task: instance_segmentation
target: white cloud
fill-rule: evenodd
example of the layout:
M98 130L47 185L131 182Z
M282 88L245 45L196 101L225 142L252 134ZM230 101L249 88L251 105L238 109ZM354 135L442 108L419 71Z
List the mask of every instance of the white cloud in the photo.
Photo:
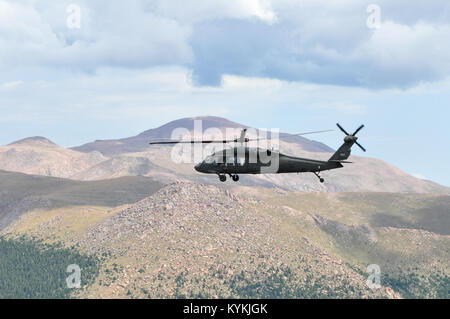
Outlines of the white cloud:
M65 6L59 4L47 6L38 10L37 6L25 5L10 1L1 0L0 7L4 19L0 19L0 45L2 49L0 53L0 68L7 69L16 67L33 66L62 67L77 70L84 70L91 71L106 65L133 67L143 67L168 64L182 64L189 63L192 59L192 51L187 42L191 32L189 27L179 25L175 20L161 17L149 12L145 12L141 7L140 2L120 3L113 5L107 5L105 1L93 3L81 0L81 29L70 29L64 25L67 15Z
M320 1L272 1L272 7L277 16L277 23L269 26L262 24L258 25L247 21L223 20L206 22L194 28L191 41L195 57L194 72L196 81L201 85L220 84L220 74L234 74L252 77L268 77L286 80L376 88L387 88L391 87L406 88L415 86L425 81L441 81L450 71L449 57L450 45L446 39L450 38L450 17L442 18L443 8L448 8L450 4L439 0L428 3L421 20L422 7L418 1L401 1L394 4L387 1L380 1L382 28L375 30L369 29L366 24L368 3L358 1L332 2Z
M291 81L376 88L410 88L424 83L443 80L450 71L450 22L448 1L438 0L431 1L424 7L418 0L393 2L380 0L382 28L371 31L366 25L368 3L355 0L332 2L321 0L296 1L292 0L225 0L209 1L193 0L188 3L175 0L160 0L149 2L138 0L119 2L78 0L81 7L81 29L68 29L66 25L66 8L70 1L64 1L0 0L0 70L4 74L13 74L19 68L23 74L31 73L31 68L66 69L70 72L94 72L101 67L132 68L143 68L167 65L175 65L192 69L194 83L209 86L222 84L222 75L234 75L249 78L268 78ZM18 79L8 78L0 76L0 81L7 82Z
M255 18L270 24L274 23L277 19L276 14L272 8L271 1L267 0L217 0L213 1L191 0L188 5L184 1L174 0L161 0L150 6L158 13L164 16L173 18L188 24L196 23L218 19L250 19Z
M420 22L411 26L403 25L389 21L382 24L380 28L375 30L371 38L360 46L355 53L355 61L362 61L369 67L366 81L377 81L382 77L392 84L400 83L406 86L410 85L412 80L415 82L444 79L450 72L450 28L450 24L446 25L437 25L427 24ZM375 74L375 77L369 77Z
M12 82L7 82L0 85L0 88L3 89L10 90L8 89L13 89L25 83L22 81L10 81Z
M338 111L347 114L360 114L366 110L360 105L353 103L339 103L335 100L350 101L359 94L371 94L358 89L301 83L294 83L266 78L252 78L226 75L223 79L223 85L219 87L196 87L192 82L190 69L178 67L160 67L149 69L101 68L94 74L81 73L57 80L18 81L4 83L0 87L2 91L0 98L0 114L15 114L11 117L3 116L0 121L23 123L35 121L38 113L40 123L63 122L69 116L73 119L87 118L91 121L113 120L134 122L155 117L169 119L175 117L209 114L226 116L233 113L264 114L264 112L275 112L280 106L293 105L297 108L320 108ZM147 128L152 125L146 123Z
M263 90L272 92L276 92L280 90L283 85L283 82L277 79L264 78L250 77L245 77L230 75L224 75L222 79L222 85L223 89L228 91L237 90Z

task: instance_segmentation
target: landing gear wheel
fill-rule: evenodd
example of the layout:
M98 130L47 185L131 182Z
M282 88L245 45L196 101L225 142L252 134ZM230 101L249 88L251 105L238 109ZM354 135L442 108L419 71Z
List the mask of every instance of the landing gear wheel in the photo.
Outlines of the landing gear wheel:
M225 182L226 180L226 175L219 175L219 179L221 182Z
M232 180L235 182L239 181L239 176L236 174L232 176Z
M321 182L319 183L324 183L325 181L319 174L318 172L313 172L319 180Z

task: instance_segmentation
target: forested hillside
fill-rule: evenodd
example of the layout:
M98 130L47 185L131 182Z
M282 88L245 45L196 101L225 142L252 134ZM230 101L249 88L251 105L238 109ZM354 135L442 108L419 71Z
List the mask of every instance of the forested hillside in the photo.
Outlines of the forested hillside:
M67 285L66 280L72 273L67 271L68 266L75 264L79 266L81 270L81 287L86 287L95 279L99 271L100 259L95 256L89 256L80 254L75 248L64 248L60 245L56 244L45 244L41 242L27 240L23 238L13 239L7 239L0 237L0 299L9 298L71 298L77 291L77 289L70 289Z

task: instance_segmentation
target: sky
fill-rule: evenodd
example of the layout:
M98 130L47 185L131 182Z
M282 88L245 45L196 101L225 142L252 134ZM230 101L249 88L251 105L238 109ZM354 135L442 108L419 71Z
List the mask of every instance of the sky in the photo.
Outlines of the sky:
M450 171L446 163L450 155L450 2L446 0L419 1L415 0L378 1L348 0L335 1L313 0L209 0L97 1L0 0L0 146L30 136L44 136L63 146L75 146L97 139L128 137L178 118L205 115L219 116L257 128L276 128L289 133L333 129L338 121L350 132L364 122L366 128L359 133L360 141L368 150L364 155L382 159L415 176L450 186ZM342 142L343 134L337 131L313 137L336 149ZM363 155L362 151L355 148L354 154Z

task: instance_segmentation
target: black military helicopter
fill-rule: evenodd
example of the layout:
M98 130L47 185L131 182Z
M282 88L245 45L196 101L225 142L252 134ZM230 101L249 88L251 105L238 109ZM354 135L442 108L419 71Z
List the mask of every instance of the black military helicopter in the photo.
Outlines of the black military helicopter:
M352 163L347 161L351 153L351 149L354 144L358 145L366 153L365 148L357 142L358 138L356 135L365 125L361 125L353 134L349 134L338 122L337 127L345 134L344 143L331 157L328 161L323 161L319 160L295 157L282 154L277 151L255 147L248 147L247 143L251 141L262 140L260 139L250 139L245 137L247 129L243 129L239 138L231 140L192 140L170 141L162 141L150 142L151 145L160 144L172 144L183 143L194 144L199 143L203 144L214 143L238 143L238 145L230 148L223 149L208 156L200 163L195 166L195 170L202 173L217 174L221 182L225 182L228 174L236 183L239 179L239 174L248 174L291 173L310 172L315 174L322 184L325 180L320 176L320 172L335 169L342 168L344 163ZM315 133L328 132L326 131L318 131L316 132L301 133L296 135L303 135Z

